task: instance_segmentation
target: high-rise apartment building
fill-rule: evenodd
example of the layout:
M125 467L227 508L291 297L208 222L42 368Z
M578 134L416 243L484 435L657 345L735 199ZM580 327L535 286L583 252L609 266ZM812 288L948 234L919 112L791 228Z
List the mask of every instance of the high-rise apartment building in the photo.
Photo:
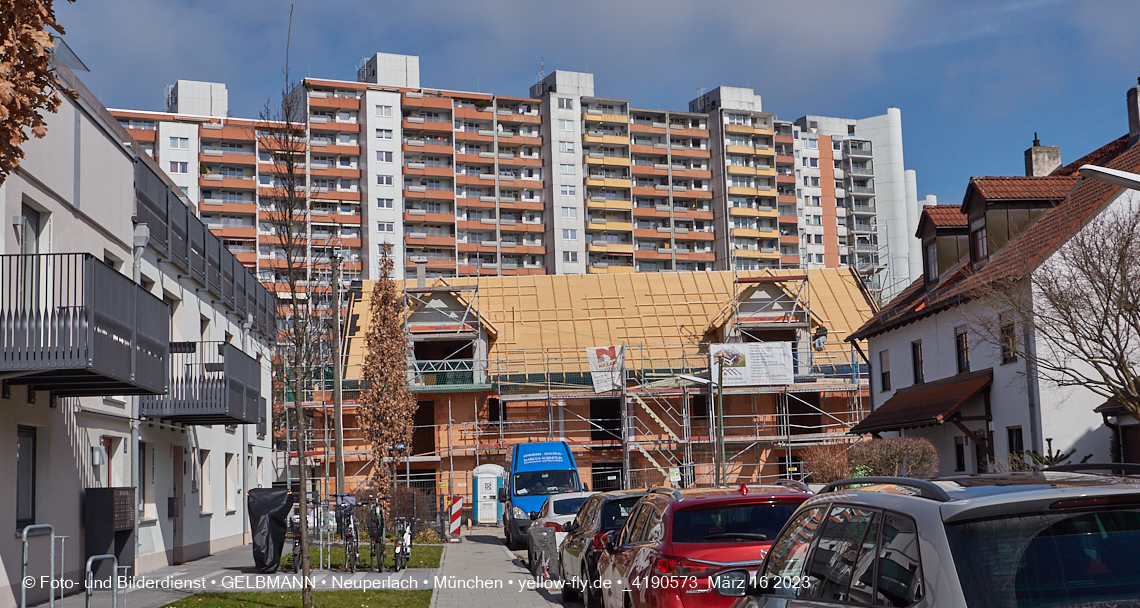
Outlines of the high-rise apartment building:
M418 57L378 53L359 67L356 81L306 78L295 93L304 99L313 265L320 277L335 251L348 261L346 275L376 278L382 247L390 245L398 277L544 274L567 274L728 269L857 267L887 298L919 271L918 252L910 251L919 210L913 172L903 170L900 111L861 120L808 116L786 122L763 110L760 97L752 89L721 86L691 101L687 112L649 109L596 94L593 74L558 70L541 78L525 98L421 88ZM166 112L114 111L198 206L201 217L247 265L256 266L263 280L273 282L280 255L265 215L275 181L273 155L257 146L258 120L230 118L224 84L181 81L168 89Z

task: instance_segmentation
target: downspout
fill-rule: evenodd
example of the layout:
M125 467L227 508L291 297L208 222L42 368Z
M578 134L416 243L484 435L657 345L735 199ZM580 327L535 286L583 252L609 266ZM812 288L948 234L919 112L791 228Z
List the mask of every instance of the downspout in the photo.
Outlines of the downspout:
M145 489L139 486L140 465L139 460L139 432L140 396L134 396L131 400L133 404L133 411L130 417L131 482L137 493L145 493ZM135 225L133 236L133 253L132 276L134 282L141 287L142 281L141 269L143 253L149 242L150 235L148 226L144 223ZM137 496L133 507L134 562L131 566L131 577L137 575L137 568L141 544L139 533L140 520L139 515L139 499L142 497L145 505L145 496Z
M242 424L242 439L243 455L242 482L243 494L248 492L250 488L249 483L249 468L252 463L250 460L251 456L250 446L248 438L248 424ZM247 315L247 318L241 323L242 333L242 351L248 355L249 351L249 338L252 321L252 315ZM243 544L245 543L249 533L249 521L247 509L248 505L248 500L242 500Z
M1118 463L1123 462L1122 446L1119 423L1113 423L1109 422L1110 415L1106 412L1101 412L1104 425L1112 431L1112 441L1113 449L1110 455L1112 463Z
M1043 433L1040 409L1038 380L1036 374L1036 367L1032 362L1035 356L1035 344L1031 339L1032 335L1028 327L1023 327L1023 337L1026 353L1026 366L1025 371L1027 396L1030 421L1030 440L1033 450L1040 454L1044 451L1041 438Z

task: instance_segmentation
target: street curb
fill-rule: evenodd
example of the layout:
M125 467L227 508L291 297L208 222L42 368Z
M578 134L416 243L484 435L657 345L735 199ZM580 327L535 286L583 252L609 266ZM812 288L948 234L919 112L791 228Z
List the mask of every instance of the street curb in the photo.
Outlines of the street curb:
M437 571L438 575L441 576L445 566L447 553L450 543L444 543L441 554L439 567ZM438 588L433 585L432 594L429 604L429 608L436 608L438 596Z

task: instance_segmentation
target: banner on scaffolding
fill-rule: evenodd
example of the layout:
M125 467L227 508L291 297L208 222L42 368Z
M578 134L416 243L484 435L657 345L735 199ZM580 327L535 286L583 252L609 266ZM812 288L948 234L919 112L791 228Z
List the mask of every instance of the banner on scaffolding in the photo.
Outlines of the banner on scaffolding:
M734 344L709 344L711 379L716 382L720 373L720 366L723 365L723 382L725 387L764 385L791 384L794 380L794 371L791 342L758 342Z
M586 349L595 393L600 393L621 390L624 386L624 346L608 346L606 347L591 347Z

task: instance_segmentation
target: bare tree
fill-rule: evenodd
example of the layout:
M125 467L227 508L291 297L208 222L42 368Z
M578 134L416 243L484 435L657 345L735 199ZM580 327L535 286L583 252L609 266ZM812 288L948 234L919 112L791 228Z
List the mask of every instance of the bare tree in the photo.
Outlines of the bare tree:
M395 455L410 450L416 402L407 388L407 355L408 341L404 325L405 301L391 277L394 265L390 252L390 246L386 245L382 251L380 275L371 292L369 304L371 321L366 336L366 357L361 376L367 387L361 395L358 415L362 432L372 446L376 466L374 470L375 486L384 499L390 497L393 485L393 473L385 464Z
M1019 261L1007 276L976 289L970 296L986 304L984 312L969 315L969 320L983 339L1001 348L1003 359L1026 357L1031 373L1059 387L1080 386L1104 398L1114 399L1140 419L1140 214L1140 203L1135 195L1128 192L1092 219L1048 258L1036 264L1031 260Z
M265 239L276 251L279 262L273 269L274 281L284 283L285 291L275 290L278 309L284 309L284 325L279 331L279 364L274 366L276 385L282 387L283 404L291 398L295 408L295 439L293 443L298 454L300 529L300 555L303 580L302 601L304 608L311 608L313 604L308 535L308 513L309 481L305 455L308 447L307 416L303 404L315 370L320 364L321 352L315 335L314 308L310 285L311 265L309 229L311 199L305 167L308 145L306 134L306 91L290 78L288 49L291 36L291 6L284 73L285 79L279 100L268 101L259 117L256 136L258 149L268 152L272 162L269 169L271 180L268 191L261 194L261 210L272 229L272 236Z
M0 0L0 185L25 157L21 147L30 134L40 139L46 135L47 129L41 110L56 112L61 102L58 93L58 83L50 68L50 51L55 42L45 28L50 27L62 34L64 29L56 23L52 0Z

